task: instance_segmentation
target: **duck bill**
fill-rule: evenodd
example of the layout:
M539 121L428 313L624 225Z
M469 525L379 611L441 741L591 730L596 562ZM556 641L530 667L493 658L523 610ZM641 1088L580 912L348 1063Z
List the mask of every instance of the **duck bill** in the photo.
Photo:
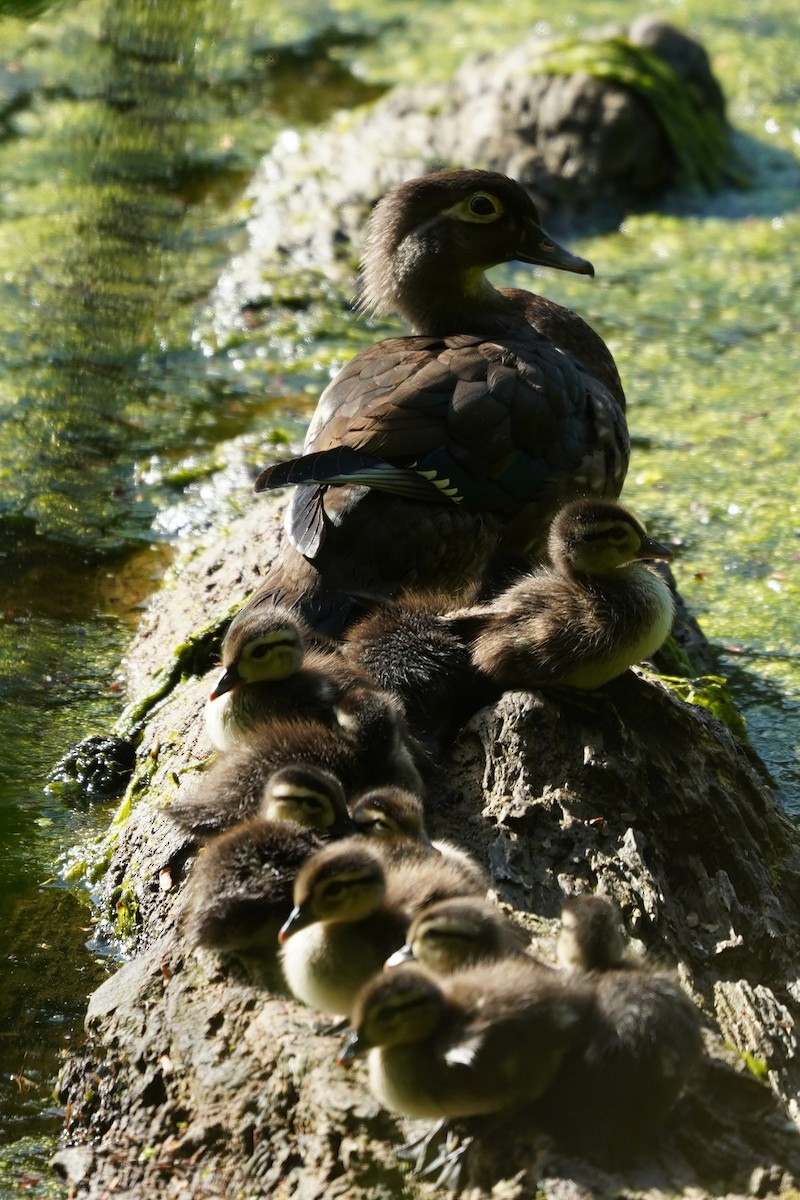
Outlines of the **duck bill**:
M350 1066L355 1058L366 1052L368 1046L360 1039L358 1031L352 1030L346 1038L337 1055L337 1063L342 1066Z
M384 963L384 970L390 969L416 960L411 945L407 943L389 956Z
M292 909L289 916L281 927L278 933L278 941L282 944L288 940L292 935L312 923L313 919L310 913L297 906Z
M665 545L646 535L642 541L640 548L636 556L639 559L655 559L670 560L674 557L671 549Z
M241 680L238 672L235 667L227 668L208 697L210 700L214 700L233 689Z
M532 219L527 219L524 224L522 237L515 250L514 257L517 261L546 266L575 273L594 276L594 269L592 263L570 252L556 242Z

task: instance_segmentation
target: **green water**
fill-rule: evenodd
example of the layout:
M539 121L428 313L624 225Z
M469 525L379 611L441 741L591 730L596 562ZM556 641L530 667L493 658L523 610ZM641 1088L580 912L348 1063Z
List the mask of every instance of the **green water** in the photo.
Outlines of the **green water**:
M239 248L248 206L241 192L258 157L282 128L324 119L333 108L367 99L389 81L445 76L468 52L505 46L544 20L542 4L391 0L284 5L213 0L144 6L136 0L34 6L41 20L21 1L0 7L0 615L0 835L4 868L0 882L0 1143L12 1144L11 1161L0 1169L0 1198L20 1195L19 1179L40 1169L63 1119L50 1098L60 1050L80 1037L82 1005L110 962L102 947L83 948L91 935L91 908L57 881L57 857L75 839L108 819L103 809L69 809L43 792L47 771L71 742L108 729L123 704L119 665L139 610L170 557L172 543L203 525L220 503L250 504L246 473L279 427L295 434L334 364L377 336L327 294L298 310L296 280L287 281L294 300L244 341L209 327L202 303L228 255ZM781 783L788 807L799 813L798 769L800 526L796 482L800 427L795 381L798 367L800 136L796 60L800 23L793 0L685 0L664 14L705 42L728 98L742 153L758 172L750 192L691 197L663 212L629 218L614 234L569 241L596 264L595 281L520 270L505 275L574 306L602 332L614 351L628 392L634 448L625 497L656 533L679 538L678 585L719 650L720 669L730 676L754 742ZM664 7L617 0L577 0L541 28L564 33Z

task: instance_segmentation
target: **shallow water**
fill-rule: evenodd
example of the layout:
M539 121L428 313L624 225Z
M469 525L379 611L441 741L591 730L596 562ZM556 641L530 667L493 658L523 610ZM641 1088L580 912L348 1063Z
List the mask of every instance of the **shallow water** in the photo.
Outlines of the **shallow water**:
M63 1119L49 1097L61 1047L79 1037L82 1007L109 960L83 947L91 932L91 908L55 879L58 855L74 839L107 819L107 810L69 809L42 791L47 772L69 744L111 726L123 703L118 667L140 606L169 560L171 542L202 525L224 496L249 504L248 469L274 437L294 436L333 366L376 335L349 312L323 299L304 312L289 306L269 337L216 345L192 336L197 310L240 232L248 207L239 197L253 163L277 132L370 96L390 80L445 75L467 52L506 45L539 20L539 3L489 6L476 0L410 6L408 0L281 6L201 2L147 7L130 2L61 5L36 25L0 17L0 370L0 740L0 836L3 854L0 1013L0 1143L57 1133ZM796 56L800 22L793 1L671 3L667 15L709 46L757 185L747 192L686 199L661 213L633 216L614 234L569 242L595 262L595 281L523 270L506 274L578 309L609 340L628 390L634 449L625 497L656 533L679 539L678 585L715 643L756 745L781 783L789 810L799 814L798 769L800 530L796 480L800 433L797 395L800 149ZM549 27L557 33L664 8L618 0L576 0ZM1 1197L20 1194L13 1181L44 1153L36 1141L23 1144ZM153 27L155 7L167 24Z

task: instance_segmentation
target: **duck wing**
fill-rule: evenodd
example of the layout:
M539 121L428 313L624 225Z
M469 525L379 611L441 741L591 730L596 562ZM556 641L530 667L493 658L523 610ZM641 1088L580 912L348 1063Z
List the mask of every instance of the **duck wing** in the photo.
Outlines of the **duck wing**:
M447 338L407 337L386 340L357 355L325 391L309 431L304 455L290 463L276 464L260 474L255 490L297 484L318 486L359 484L426 502L456 502L470 510L512 514L529 502L581 492L617 495L624 479L629 451L624 416L616 397L575 358L529 329L516 335L492 340L469 335ZM303 519L290 518L288 528L293 541L307 555L324 540L324 505L307 497L297 504Z

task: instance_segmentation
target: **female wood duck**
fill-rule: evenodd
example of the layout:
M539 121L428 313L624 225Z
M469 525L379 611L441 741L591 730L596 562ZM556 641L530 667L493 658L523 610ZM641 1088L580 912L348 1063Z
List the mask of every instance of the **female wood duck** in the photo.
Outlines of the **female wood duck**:
M258 478L256 490L300 484L286 515L287 545L259 591L296 603L313 625L334 632L348 621L347 600L355 594L385 597L404 589L445 592L453 604L472 600L484 569L494 553L538 550L547 521L564 501L578 494L618 496L627 469L628 445L622 388L611 354L599 336L573 312L528 291L494 288L483 273L494 265L515 260L593 275L591 264L559 247L542 229L532 199L515 181L494 172L462 170L437 173L410 181L386 196L373 211L363 267L363 307L376 313L399 312L415 331L412 336L385 339L358 354L323 392L301 458L269 467Z
M489 901L477 896L443 900L428 906L416 915L408 929L406 944L388 958L385 965L388 969L414 960L438 976L450 974L465 967L509 957L525 957L531 962L535 960L528 956L529 941L524 932Z
M333 1015L348 1014L360 988L405 941L406 928L415 912L446 896L476 894L475 877L445 857L408 842L379 844L352 837L319 851L303 865L294 884L294 908L280 932L284 975L292 993L307 1005Z
M594 990L593 1014L564 1060L556 1080L541 1101L541 1123L566 1146L613 1163L630 1158L651 1145L703 1055L703 1044L697 1010L674 977L626 959L617 910L601 896L574 896L564 904L557 956L567 978L581 980Z
M536 1099L551 1083L566 1051L577 1037L591 1005L587 991L579 985L569 986L557 975L515 958L496 963L478 965L440 980L416 966L403 966L383 973L368 984L359 995L352 1016L353 1031L340 1052L339 1061L346 1066L357 1054L369 1052L369 1086L377 1101L391 1111L413 1117L446 1119L496 1113Z
M276 717L217 758L203 775L194 793L171 803L168 814L184 831L197 838L208 838L257 813L267 779L279 768L294 765L310 766L332 773L349 796L378 785L398 786L415 792L423 788L421 772L428 762L415 740L409 735L398 703L386 693L354 686L342 695L336 707L336 723L333 727L318 718L297 716Z
M452 616L451 624L464 636L472 637L472 657L476 668L502 688L531 688L547 683L589 690L599 687L655 652L665 640L673 622L674 600L668 585L642 560L671 558L671 550L651 538L633 515L612 501L584 499L566 505L554 521L547 541L552 564L527 575L488 604Z
M284 608L269 603L245 607L233 620L222 644L221 657L224 670L205 706L206 729L216 749L226 750L262 724L276 716L301 715L335 724L337 703L349 686L370 684L368 673L342 657L334 643L320 640L299 617Z
M211 839L194 863L187 891L185 931L190 944L224 951L275 948L278 930L291 910L293 882L300 866L315 851L323 847L325 838L341 836L352 831L341 783L331 773L311 766L296 765L279 769L267 781L258 815Z

